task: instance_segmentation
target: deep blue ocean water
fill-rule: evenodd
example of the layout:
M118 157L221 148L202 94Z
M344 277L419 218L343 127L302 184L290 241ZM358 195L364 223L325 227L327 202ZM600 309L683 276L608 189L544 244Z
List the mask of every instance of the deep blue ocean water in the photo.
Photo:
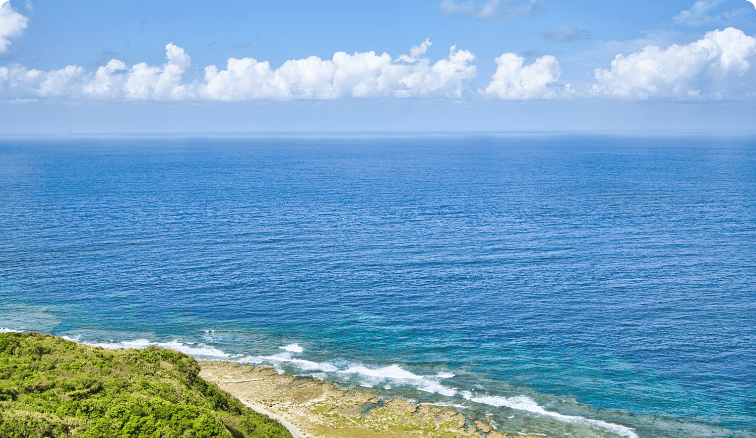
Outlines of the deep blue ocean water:
M0 327L4 330L40 331L108 347L160 344L206 358L269 364L284 372L320 377L350 388L369 387L378 394L454 406L494 422L501 431L545 433L550 436L756 437L756 138L696 136L496 135L488 136L377 136L0 139Z

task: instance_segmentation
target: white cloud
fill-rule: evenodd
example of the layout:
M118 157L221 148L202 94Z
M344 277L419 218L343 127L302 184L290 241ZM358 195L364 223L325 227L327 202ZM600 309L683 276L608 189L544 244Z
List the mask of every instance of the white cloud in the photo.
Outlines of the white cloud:
M33 70L17 64L0 67L0 100L44 99L142 101L223 101L368 98L442 97L461 98L466 94L466 83L476 76L475 56L470 51L451 48L447 57L434 62L426 56L431 46L430 39L410 48L410 54L393 58L385 53L379 55L372 51L350 54L337 51L330 60L315 56L289 61L277 68L253 58L230 58L225 67L207 66L202 78L190 82L184 81L184 74L191 66L191 59L183 49L173 44L166 45L166 61L161 65L136 64L131 67L116 58L92 72L75 65L52 71ZM686 45L671 45L664 49L652 44L627 56L617 55L608 69L594 69L595 85L556 88L561 74L560 64L554 56L545 55L526 66L524 57L507 52L496 59L497 69L491 81L481 94L491 98L515 100L586 97L636 99L667 98L695 100L756 98L756 71L751 65L756 59L756 40L734 27L707 33L702 39Z
M190 59L182 49L169 43L166 47L168 62L162 66L152 68L143 62L129 68L122 61L112 60L105 66L100 67L94 75L86 72L84 68L72 65L59 70L45 71L31 69L15 64L5 68L6 74L0 73L0 89L11 98L38 98L99 99L154 100L180 100L190 96L185 85L181 85L181 76L190 64Z
M85 96L92 96L105 99L110 98L120 98L124 89L124 85L127 79L128 68L124 62L113 59L105 66L99 67L93 78L83 84L82 90Z
M418 62L421 55L425 54L428 50L432 44L428 37L424 42L422 42L420 46L412 46L410 50L410 56L402 55L396 60L393 62L406 62L411 63Z
M268 62L259 62L252 58L230 58L225 69L220 71L216 66L206 66L204 79L184 84L181 78L191 64L191 59L182 49L172 44L166 46L166 63L160 66L151 66L142 62L129 68L123 61L112 60L92 74L77 66L69 66L64 69L47 72L16 65L0 69L0 96L11 99L26 98L56 98L110 100L223 100L230 101L264 99L333 99L347 97L397 97L430 96L460 98L464 91L463 83L474 78L476 73L475 57L470 51L451 48L448 58L433 63L427 58L422 58L432 43L428 40L411 49L412 56L402 55L395 61L387 54L378 55L373 52L351 54L336 52L331 60L323 60L315 56L304 59L286 61L279 69L273 69Z
M488 0L482 5L477 4L472 0L462 3L458 3L453 0L443 0L438 8L443 12L453 14L462 14L480 18L516 18L529 15L540 7L541 0L515 0L515 4L511 5L509 1L495 0Z
M432 44L429 39L428 37L424 42L422 42L420 46L414 46L410 49L410 53L413 58L419 58L421 54L422 55L426 53Z
M44 71L34 69L30 70L22 66L13 65L0 71L0 89L7 89L14 92L16 98L40 97L44 98L71 97L71 89L76 89L80 83L85 73L83 68L76 66L68 66L60 70ZM16 90L23 90L18 94Z
M13 10L9 0L0 0L0 53L6 52L11 42L9 38L20 36L28 26L28 18Z
M169 43L166 47L166 55L168 62L159 67L151 67L144 63L134 65L129 72L125 80L124 89L127 99L138 100L179 100L190 96L187 87L181 84L182 75L190 65L190 58L183 49ZM111 76L120 74L120 70L113 70ZM120 67L120 65L114 65L111 67Z
M751 66L750 62L756 55L756 39L748 36L738 29L727 28L722 31L717 30L707 33L704 38L684 46L673 45L663 50L657 46L647 46L642 52L634 53L628 56L617 55L610 69L595 69L595 77L598 83L593 86L593 94L630 99L647 99L653 97L673 97L685 99L707 99L740 98L754 91L754 79L744 76Z
M728 0L700 0L695 2L691 9L682 11L672 19L679 24L695 27L700 27L712 24L724 24L728 21L741 15L748 11L744 9L735 9L714 15L710 13Z
M555 83L559 79L561 72L559 63L553 56L547 55L537 59L534 63L524 66L524 58L512 53L506 53L495 59L498 66L492 81L485 90L486 95L497 98L511 100L534 99L545 99L556 98L557 94L549 85Z
M468 64L476 58L471 52L452 48L448 59L442 59L431 66L429 58L415 58L426 52L431 43L427 40L420 46L413 47L412 56L402 55L395 61L387 54L377 55L373 52L349 54L337 51L332 60L323 60L314 56L307 59L288 61L278 69L272 70L268 62L259 62L252 58L229 59L226 70L219 71L214 65L205 68L205 84L200 86L200 93L206 98L216 100L281 99L303 98L318 99L332 99L344 97L403 97L437 95L449 97L461 97L463 88L462 82L474 78L477 67Z
M467 64L475 60L475 56L468 50L455 50L457 46L451 46L448 58L440 60L430 67L428 59L421 59L418 66L410 66L404 71L408 74L399 81L405 89L399 89L396 94L400 97L417 96L425 96L439 94L449 97L462 98L463 87L462 82L472 80L476 74L476 66Z

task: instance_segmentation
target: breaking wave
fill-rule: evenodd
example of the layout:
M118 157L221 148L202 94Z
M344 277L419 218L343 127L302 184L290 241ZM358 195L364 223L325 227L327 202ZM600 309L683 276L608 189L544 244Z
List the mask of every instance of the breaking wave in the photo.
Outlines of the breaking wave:
M507 397L493 396L474 397L470 391L463 391L462 396L467 400L478 403L496 407L507 407L511 409L526 411L550 417L566 423L577 424L582 424L603 429L621 436L631 438L639 438L633 429L627 427L598 420L593 420L578 416L572 416L560 414L556 412L548 411L533 400L526 396Z

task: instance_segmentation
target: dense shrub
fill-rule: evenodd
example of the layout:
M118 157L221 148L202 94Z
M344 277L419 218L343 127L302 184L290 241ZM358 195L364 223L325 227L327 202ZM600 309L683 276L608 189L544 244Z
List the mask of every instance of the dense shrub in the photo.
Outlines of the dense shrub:
M226 437L232 438L253 437L269 438L290 437L288 431L279 423L253 411L231 396L198 376L200 367L194 359L180 352L152 347L142 350L105 350L35 333L0 333L0 438L63 437L173 437L177 438Z

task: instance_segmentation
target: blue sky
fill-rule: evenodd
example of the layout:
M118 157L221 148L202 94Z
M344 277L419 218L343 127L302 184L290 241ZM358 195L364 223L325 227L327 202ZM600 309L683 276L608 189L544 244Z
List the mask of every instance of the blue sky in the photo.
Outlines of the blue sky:
M600 2L544 0L327 1L294 0L205 2L0 0L0 133L217 132L412 131L681 130L756 131L756 6L746 0Z

